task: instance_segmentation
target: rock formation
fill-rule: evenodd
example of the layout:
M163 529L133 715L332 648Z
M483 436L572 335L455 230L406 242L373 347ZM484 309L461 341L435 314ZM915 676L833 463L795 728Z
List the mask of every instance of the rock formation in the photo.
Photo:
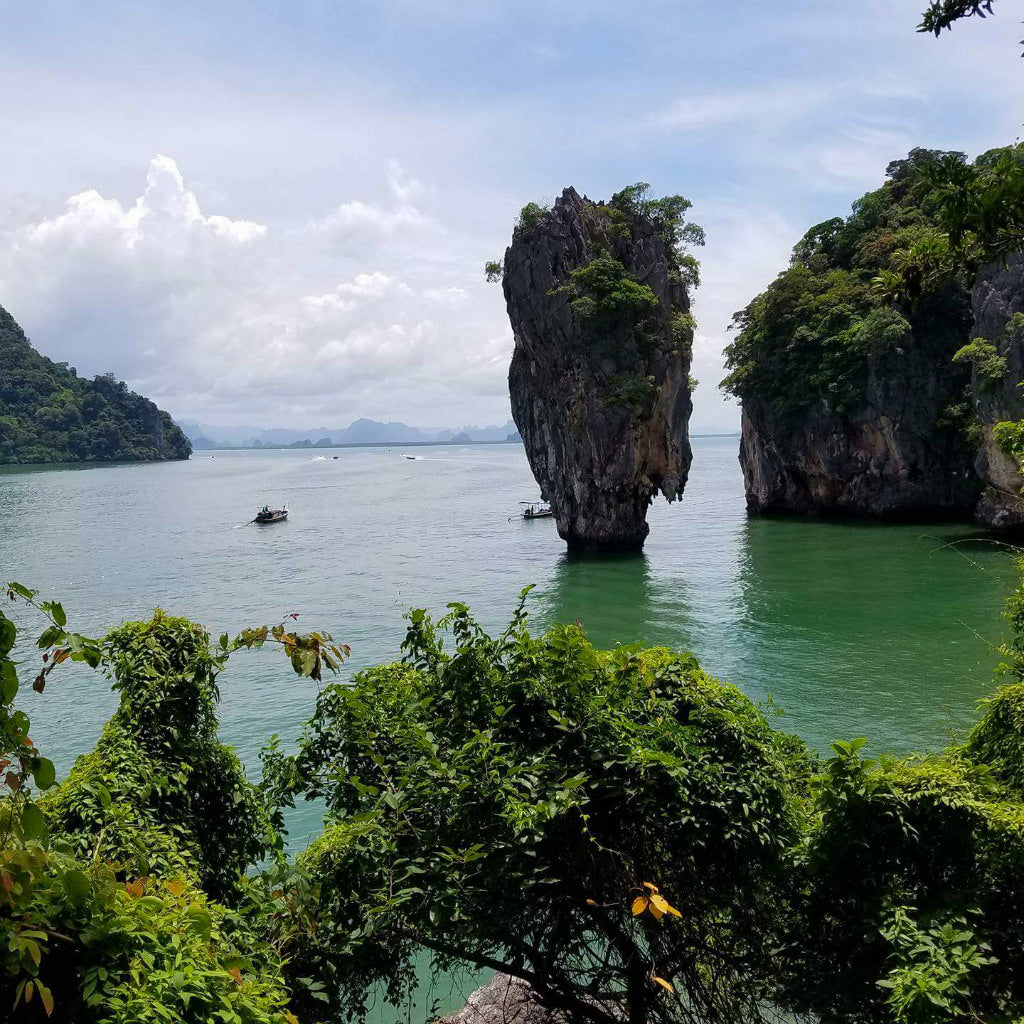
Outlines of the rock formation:
M645 512L658 491L671 501L682 495L691 460L687 426L691 410L689 369L693 322L689 315L688 264L676 247L678 220L650 210L655 204L615 197L610 204L596 203L568 188L549 211L527 206L503 260L503 287L515 339L509 382L513 415L543 497L552 504L559 533L572 550L637 551L649 533Z
M853 409L840 414L823 398L801 412L777 411L769 402L750 396L743 401L740 453L748 510L760 513L843 515L888 519L967 517L977 498L978 488L962 438L942 421L964 385L949 365L951 354L946 349L936 353L911 341L900 354L869 366L862 401Z
M974 318L972 337L989 343L992 361L987 364L984 355L974 360L972 387L975 409L981 429L981 444L975 463L977 474L986 486L977 508L977 519L992 528L1016 531L1024 530L1024 499L1021 494L1024 483L1018 459L1001 448L994 437L993 429L997 423L1024 420L1024 325L1015 319L1015 315L1024 313L1024 254L1016 253L1001 261L982 267L971 295Z
M454 1014L437 1019L434 1024L568 1024L565 1015L546 1009L526 981L497 972L492 980L471 993L464 1007Z
M931 209L920 206L921 169L946 156L916 149L907 158L889 165L887 182L858 201L848 219L836 218L813 227L795 247L790 265L735 318L739 333L725 351L730 374L722 385L742 401L742 438L740 451L748 508L754 512L897 518L970 518L980 487L973 470L970 438L969 367L952 359L969 338L971 281L964 271L942 268L944 242Z

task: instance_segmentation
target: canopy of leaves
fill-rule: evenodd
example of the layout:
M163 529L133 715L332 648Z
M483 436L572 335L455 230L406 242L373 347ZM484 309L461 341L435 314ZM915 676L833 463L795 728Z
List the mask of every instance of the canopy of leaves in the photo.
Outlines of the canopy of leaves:
M295 759L280 759L271 773L283 791L327 800L329 828L303 859L320 893L313 915L322 923L304 955L331 963L344 984L336 1020L360 1011L367 986L384 980L396 995L409 979L415 950L426 946L442 965L461 962L498 966L529 979L549 1003L594 1021L714 1019L728 1006L754 1007L763 995L768 956L792 879L790 854L800 833L800 793L813 763L800 741L773 731L746 696L704 674L691 656L635 647L598 652L577 626L558 626L540 638L528 635L521 614L499 638L488 637L460 605L437 626L421 611L412 613L403 663L364 671L351 684L326 688ZM680 909L681 918L662 909L636 911L635 900L653 892ZM452 650L445 650L440 629L451 634Z
M180 873L186 863L202 888L216 898L230 897L247 867L263 858L269 846L270 825L257 790L247 781L237 755L217 741L216 678L221 665L212 654L208 635L192 622L158 613L149 623L130 623L108 636L103 657L121 697L119 708L105 727L94 752L79 759L66 780L42 805L52 825L81 855L98 854L107 860L134 864L139 875Z
M192 445L166 412L159 410L152 402L128 390L127 386L108 373L90 380L79 378L73 368L54 362L35 351L14 319L0 306L0 463L31 463L181 459L189 457Z
M947 154L922 169L921 191L927 193L927 202L937 207L939 227L947 234L956 261L970 270L1024 248L1024 144L988 150L969 165L956 154Z
M918 31L932 33L937 36L945 29L950 29L957 21L974 16L984 18L993 13L994 0L934 0L922 14L922 21L918 27Z
M94 754L82 759L62 785L28 738L29 718L13 705L19 689L13 622L0 612L0 737L5 795L0 804L0 1002L16 1021L70 1024L206 1024L285 1024L358 1021L375 984L398 998L412 981L414 958L426 947L441 970L468 965L500 968L528 980L548 1005L593 1024L811 1019L852 1024L938 1024L1021 1019L1024 1000L1024 581L1007 604L1013 637L1001 650L1005 680L964 742L940 754L867 760L863 740L835 743L835 756L823 764L796 738L774 728L742 692L705 674L691 655L635 646L600 652L575 624L532 638L521 606L506 632L489 637L459 604L438 624L422 611L411 612L403 662L362 671L350 685L327 685L294 756L270 747L262 793L245 781L237 761L216 739L217 677L231 651L277 640L301 674L315 675L347 654L325 637L261 628L213 645L200 626L164 615L117 629L102 644L68 631L62 607L12 583L8 594L34 604L49 621L37 644L46 657L33 686L44 690L53 667L71 659L108 669L121 701ZM293 870L282 863L249 879L239 875L275 843L276 808L300 796L325 800L327 828Z
M835 218L813 227L794 248L791 266L734 318L737 337L726 349L727 376L722 387L740 398L762 398L779 411L797 411L824 399L838 413L850 412L861 402L869 365L898 355L910 347L923 347L938 360L947 362L966 341L970 322L969 275L956 266L940 224L939 202L930 196L924 177L927 169L946 159L963 162L961 155L914 149L906 159L889 164L885 185L857 200L848 219ZM965 370L949 370L965 379Z
M325 636L298 637L280 628L249 630L214 647L199 625L158 612L151 622L126 624L100 643L68 631L61 605L37 601L33 592L11 583L8 595L36 606L50 621L37 642L45 660L33 688L43 690L52 669L68 659L107 669L121 700L94 753L79 759L66 781L55 787L53 764L40 756L28 739L28 716L12 707L19 688L17 667L9 657L18 630L0 611L0 738L5 796L0 802L0 1002L16 1021L50 1020L62 1024L208 1024L298 1024L287 1004L301 979L284 979L283 949L268 940L279 904L268 876L253 881L242 874L278 844L259 790L247 781L236 755L217 741L216 678L232 651L277 640L302 675L335 665L345 652ZM32 783L44 794L34 798Z

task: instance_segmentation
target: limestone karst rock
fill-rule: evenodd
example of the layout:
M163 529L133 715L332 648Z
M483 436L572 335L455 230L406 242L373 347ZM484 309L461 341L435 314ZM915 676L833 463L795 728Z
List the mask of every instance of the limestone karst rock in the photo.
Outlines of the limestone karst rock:
M755 397L744 398L740 452L748 508L751 512L852 516L886 519L943 518L968 517L977 497L978 486L957 436L940 424L949 406L958 399L958 389L950 385L949 351L932 352L928 347L909 348L900 355L868 370L862 400L855 409L839 413L823 399L799 413L781 412L766 401Z
M1016 253L981 269L972 292L974 318L972 336L992 346L990 355L996 362L987 364L983 356L975 359L972 383L974 406L981 428L981 444L974 467L986 487L975 512L979 521L989 527L1017 532L1024 531L1024 481L1018 459L1001 448L993 434L996 423L1024 419L1024 315L1024 253Z
M688 292L696 262L679 252L679 236L688 229L678 219L689 204L681 200L668 207L644 201L641 196L620 193L609 203L595 203L568 187L548 211L527 206L503 260L503 287L515 340L509 379L513 416L543 496L553 507L559 533L571 550L637 551L648 535L647 509L657 492L672 501L682 495L691 461L687 424L692 410L689 375L693 329Z
M739 331L725 352L730 373L723 385L742 402L741 462L749 511L879 518L970 518L979 492L970 440L969 367L952 359L967 340L971 320L969 275L955 268L925 273L923 267L940 266L946 249L933 208L921 205L921 175L945 154L915 149L905 159L890 163L884 185L857 201L850 216L816 224L794 248L789 266L735 318Z

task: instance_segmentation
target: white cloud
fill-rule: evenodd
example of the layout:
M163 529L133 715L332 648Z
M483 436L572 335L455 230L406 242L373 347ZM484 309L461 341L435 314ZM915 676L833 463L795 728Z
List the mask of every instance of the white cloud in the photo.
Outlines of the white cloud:
M328 239L334 244L350 248L380 243L393 238L437 229L437 225L412 205L404 203L385 209L357 200L342 203L326 217L312 221L310 225L311 231Z
M401 163L397 160L392 158L387 161L386 170L388 185L395 199L402 204L408 203L412 199L423 193L424 187L420 181L407 175Z
M111 369L182 417L255 420L267 423L346 423L360 415L400 417L427 424L462 421L467 413L486 420L506 415L505 374L512 343L498 293L482 284L477 263L409 257L410 233L420 242L441 237L442 228L410 204L382 207L350 200L299 230L272 230L256 222L206 214L172 159L158 156L151 161L143 195L128 206L93 189L70 197L61 213L0 233L0 294L41 350L90 374ZM377 266L358 266L369 248Z

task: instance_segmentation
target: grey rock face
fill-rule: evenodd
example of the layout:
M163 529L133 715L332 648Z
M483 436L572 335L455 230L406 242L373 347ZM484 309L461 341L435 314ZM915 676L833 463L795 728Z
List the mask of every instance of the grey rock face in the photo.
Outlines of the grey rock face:
M556 1013L542 1006L527 982L498 972L492 980L472 993L463 1008L455 1014L438 1019L434 1024L569 1024L564 1015Z
M941 426L950 406L958 400L959 375L952 372L949 352L931 352L926 344L913 343L869 365L862 405L841 416L823 400L803 412L781 415L760 399L743 399L740 457L749 511L764 513L843 515L882 518L950 518L969 515L977 499L978 485L970 466L969 452L955 431Z
M1006 363L1006 374L998 381L981 380L975 368L972 386L975 408L982 430L982 442L975 464L976 471L986 486L976 511L978 521L992 528L1017 532L1024 531L1024 499L1021 494L1024 483L1016 460L999 449L993 438L992 427L1000 421L1016 421L1024 418L1024 390L1019 386L1024 379L1024 333L1006 329L1013 314L1024 312L1024 253L1009 255L1006 261L987 265L980 271L972 292L974 320L972 335L990 341Z
M681 331L678 317L689 313L690 301L672 249L644 216L630 218L627 231L603 203L593 203L569 187L534 226L517 229L504 258L504 291L515 340L509 380L513 415L542 494L552 505L559 533L572 550L640 550L647 535L646 511L658 491L671 501L682 495L691 460L687 426L692 407L689 386L691 330ZM659 302L643 332L625 323L614 324L599 337L575 314L567 288L573 270L586 266L603 251L622 263L635 281L650 288Z

